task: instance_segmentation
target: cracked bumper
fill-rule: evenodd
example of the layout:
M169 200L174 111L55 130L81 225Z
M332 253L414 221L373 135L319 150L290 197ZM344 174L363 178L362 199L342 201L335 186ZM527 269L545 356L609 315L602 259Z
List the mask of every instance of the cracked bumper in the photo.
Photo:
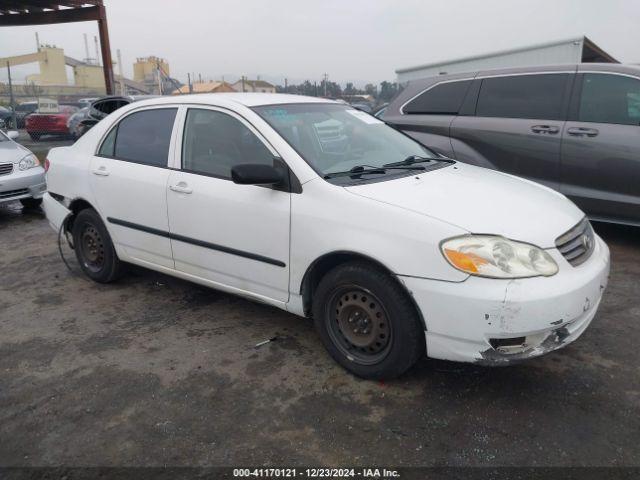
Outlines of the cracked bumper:
M571 266L556 249L548 250L560 267L559 273L551 277L538 277L526 279L502 280L473 277L458 283L398 276L413 295L426 323L427 356L434 358L492 365L501 365L538 356L565 346L579 337L594 318L608 280L609 268L609 249L597 236L596 248L588 261L577 267ZM500 342L510 342L519 338L517 346L495 346Z

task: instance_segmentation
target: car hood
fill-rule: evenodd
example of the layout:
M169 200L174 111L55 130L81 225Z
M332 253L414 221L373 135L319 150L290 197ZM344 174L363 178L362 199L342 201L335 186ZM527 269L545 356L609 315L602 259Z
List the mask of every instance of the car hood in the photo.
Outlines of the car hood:
M555 247L555 239L575 225L584 217L584 213L563 195L539 184L496 171L459 163L447 167L393 180L346 187L348 192L393 205L452 224L471 233L500 235L515 240L531 243L543 248Z
M2 141L0 144L0 163L17 163L23 158L31 152L24 147L14 142L10 141Z

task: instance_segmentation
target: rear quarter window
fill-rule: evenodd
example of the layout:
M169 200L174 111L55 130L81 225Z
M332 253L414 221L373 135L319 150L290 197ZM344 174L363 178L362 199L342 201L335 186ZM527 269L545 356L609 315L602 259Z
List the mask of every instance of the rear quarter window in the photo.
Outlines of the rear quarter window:
M402 109L403 113L408 114L458 114L464 100L466 94L472 82L471 80L462 80L442 83L435 85L408 102Z

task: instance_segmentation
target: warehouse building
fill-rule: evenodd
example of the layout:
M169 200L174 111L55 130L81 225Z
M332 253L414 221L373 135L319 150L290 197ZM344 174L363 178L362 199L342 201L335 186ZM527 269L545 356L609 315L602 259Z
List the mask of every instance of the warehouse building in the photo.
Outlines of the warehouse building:
M601 62L608 63L620 63L587 37L580 37L525 47L447 61L416 66L396 70L398 83L404 83L411 80L441 75L477 71L487 69L560 64L571 64Z

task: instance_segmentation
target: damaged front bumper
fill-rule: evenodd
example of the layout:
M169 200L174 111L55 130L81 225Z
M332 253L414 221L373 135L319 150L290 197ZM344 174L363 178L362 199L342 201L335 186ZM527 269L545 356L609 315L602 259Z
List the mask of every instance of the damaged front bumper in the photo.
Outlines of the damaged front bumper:
M579 337L587 328L595 315L608 281L609 269L609 250L605 243L596 235L596 245L590 259L578 267L571 266L556 249L548 250L561 269L555 276L505 280L491 279L471 276L463 282L458 283L399 276L413 296L425 319L426 329L427 355L433 358L493 365L503 365L541 355L565 346Z

